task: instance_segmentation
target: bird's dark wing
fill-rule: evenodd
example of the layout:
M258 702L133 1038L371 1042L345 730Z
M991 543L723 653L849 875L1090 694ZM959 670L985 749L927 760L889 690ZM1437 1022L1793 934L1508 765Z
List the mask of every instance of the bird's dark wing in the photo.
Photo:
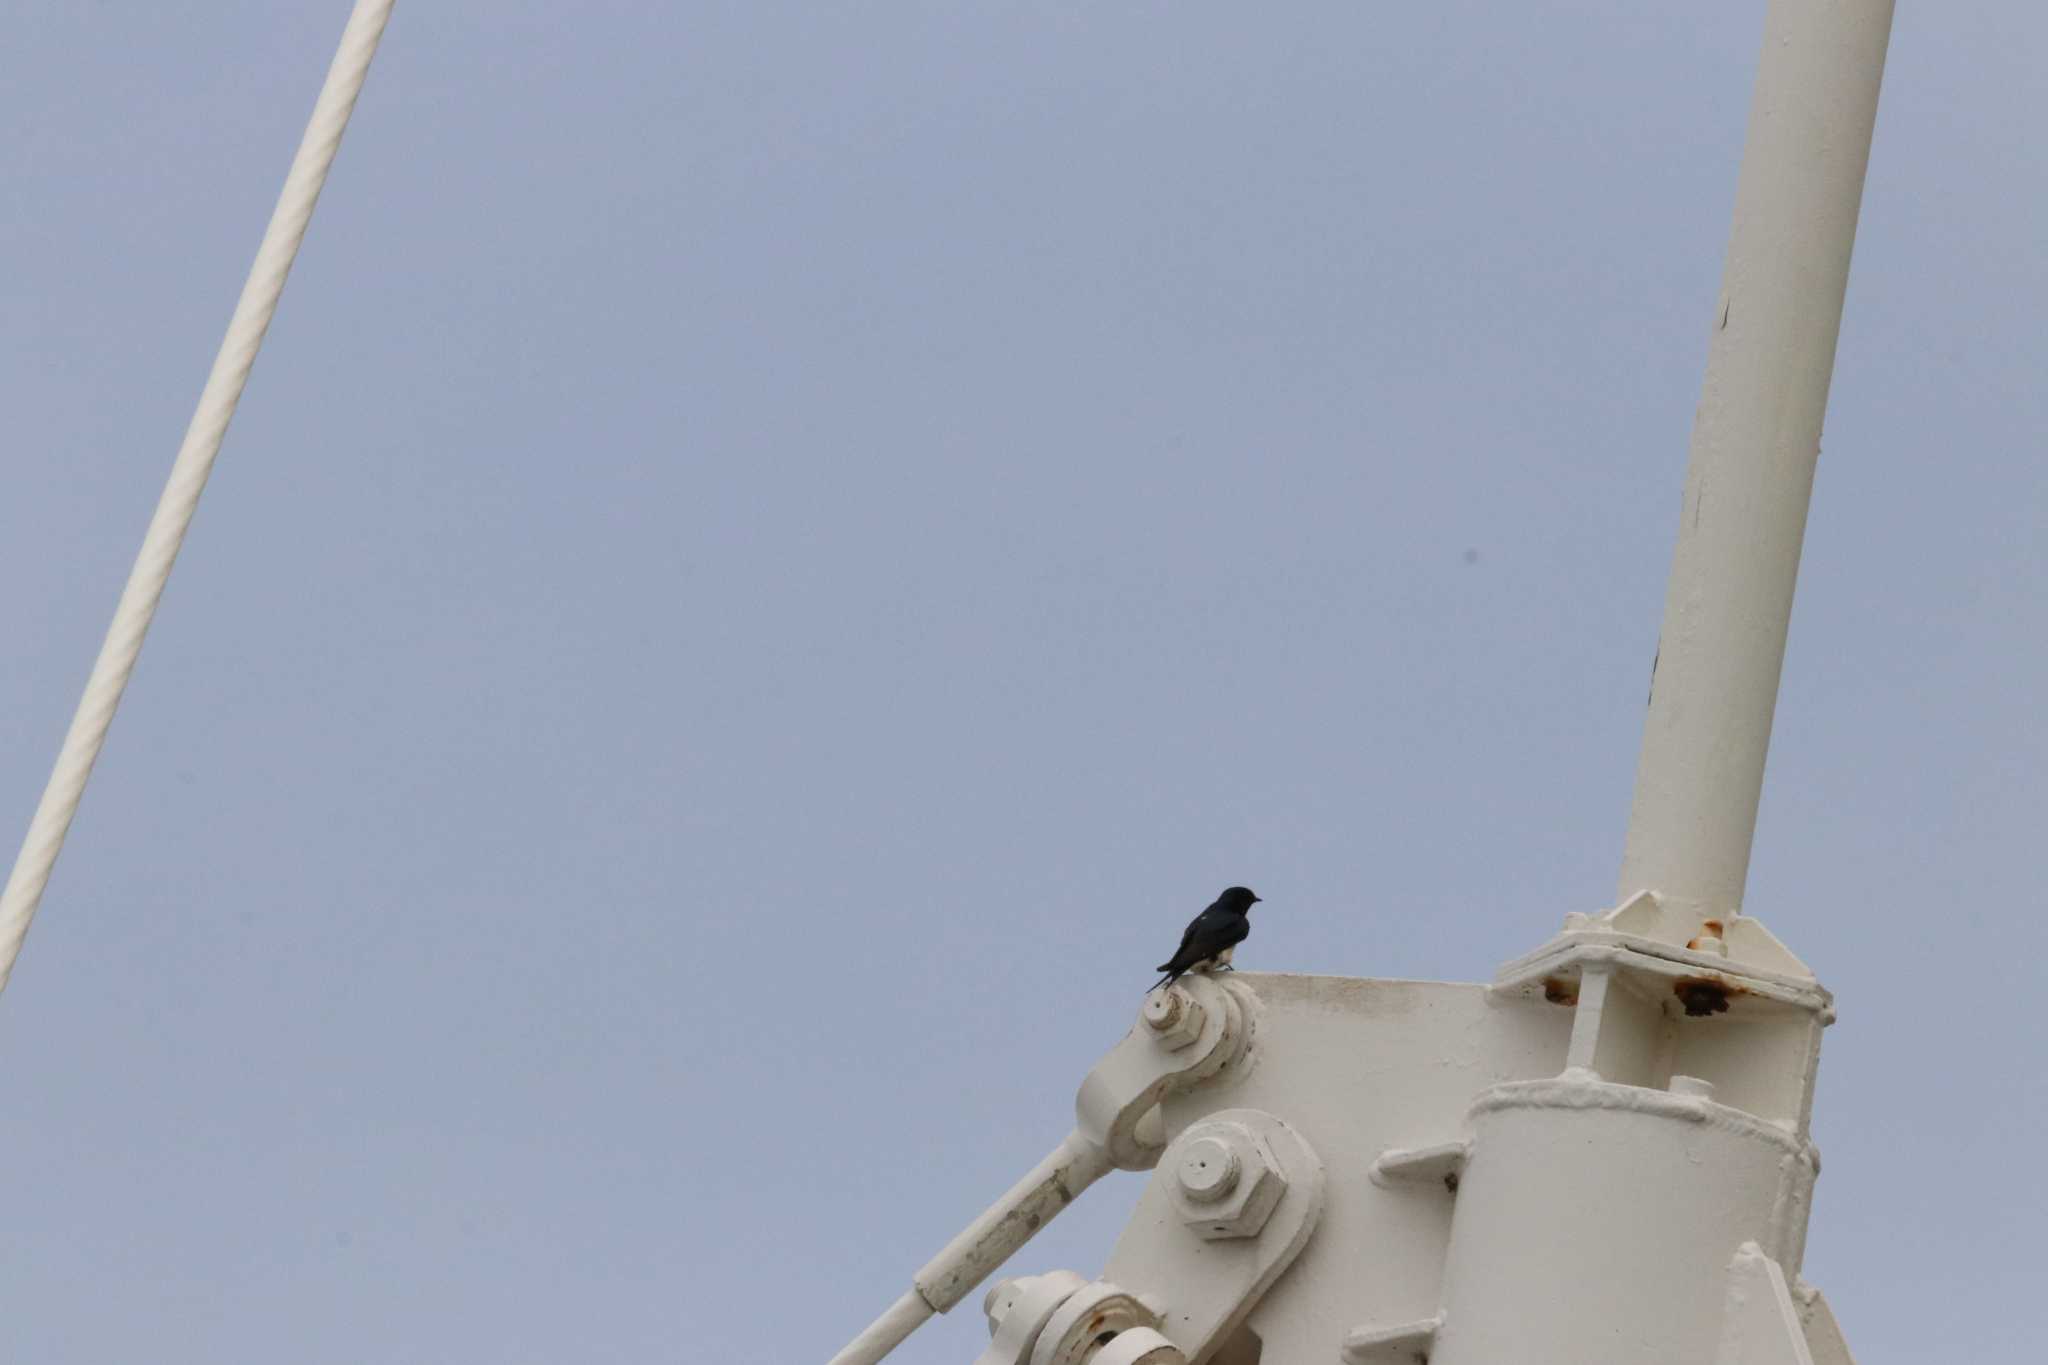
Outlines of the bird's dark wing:
M1155 969L1165 972L1182 972L1195 963L1239 942L1248 936L1249 924L1246 918L1218 905L1212 905L1197 916L1188 926L1178 948L1170 960Z

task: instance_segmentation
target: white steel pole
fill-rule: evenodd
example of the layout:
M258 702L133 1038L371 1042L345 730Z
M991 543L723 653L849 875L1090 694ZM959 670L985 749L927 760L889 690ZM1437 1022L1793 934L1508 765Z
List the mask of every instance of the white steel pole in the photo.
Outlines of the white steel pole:
M1674 907L1703 916L1737 913L1741 906L1796 577L1893 11L1893 0L1770 0L1721 291L1717 302L1620 881L1621 898L1649 889Z
M44 791L0 899L0 990L4 990L128 681L219 449L275 310L395 0L358 0L353 10L160 499Z

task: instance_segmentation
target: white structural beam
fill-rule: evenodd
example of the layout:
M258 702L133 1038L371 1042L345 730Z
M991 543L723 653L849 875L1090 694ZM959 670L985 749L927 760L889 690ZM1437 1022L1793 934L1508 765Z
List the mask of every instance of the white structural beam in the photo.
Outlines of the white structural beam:
M4 990L135 664L170 573L271 320L395 1L359 0L353 10L160 499L44 791L0 899L0 990Z
M1717 302L1620 881L1622 899L1646 888L1686 914L1724 915L1740 909L1893 10L1893 0L1770 0L1721 291Z

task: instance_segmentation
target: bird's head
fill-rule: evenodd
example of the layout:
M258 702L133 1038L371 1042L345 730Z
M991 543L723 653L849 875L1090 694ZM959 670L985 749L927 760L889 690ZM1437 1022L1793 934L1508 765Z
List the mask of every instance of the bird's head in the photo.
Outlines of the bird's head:
M1241 886L1233 886L1225 890L1218 899L1219 904L1238 914L1246 914L1252 905L1259 902L1260 898L1248 888Z

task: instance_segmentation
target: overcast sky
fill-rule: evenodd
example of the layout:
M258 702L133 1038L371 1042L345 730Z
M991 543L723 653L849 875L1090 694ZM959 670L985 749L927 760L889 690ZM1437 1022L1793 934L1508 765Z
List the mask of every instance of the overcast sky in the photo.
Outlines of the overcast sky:
M906 1287L912 1270L1067 1131L1074 1085L1117 1037L1183 920L1229 881L1266 896L1249 967L1474 981L1611 899L1764 5L1741 3L846 4L402 2L0 1019L0 1332L20 1363L820 1361ZM1808 1259L1863 1363L2034 1359L2047 1322L2041 1181L2044 771L2048 6L1992 0L1899 6L1747 902L1838 992L1814 1128L1825 1156ZM347 2L0 0L0 405L0 838L9 857L46 775L346 15ZM1022 1268L1098 1270L1139 1185L1112 1178L1022 1255ZM911 1365L970 1360L986 1337L971 1307L928 1327L897 1358Z

